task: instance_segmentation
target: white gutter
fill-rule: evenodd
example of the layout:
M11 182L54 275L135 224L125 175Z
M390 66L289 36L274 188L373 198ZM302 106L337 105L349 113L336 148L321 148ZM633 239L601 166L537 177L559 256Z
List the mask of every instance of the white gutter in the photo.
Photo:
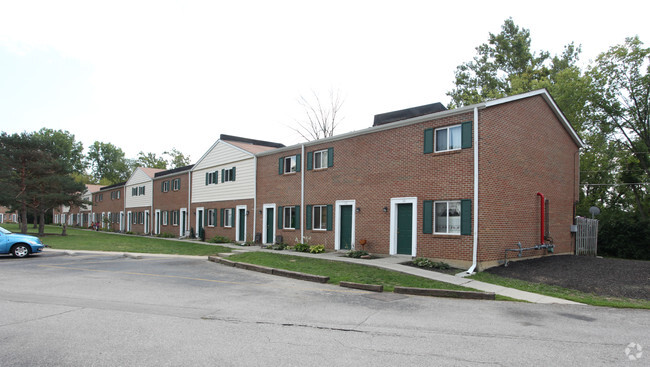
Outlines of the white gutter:
M301 190L300 219L301 227L300 225L301 231L301 243L304 243L304 231L305 223L303 222L304 214L304 195L305 177L305 173L306 167L304 163L305 161L305 147L303 143L301 146Z
M478 199L479 177L478 162L479 164L478 155L478 108L474 107L473 131L474 141L474 183L473 214L474 221L473 230L473 241L472 262L472 266L467 271L468 274L472 274L475 270L477 266L477 257L478 235Z
M253 201L254 199L253 218L253 233L252 231L253 236L252 237L253 241L255 241L256 226L257 206L257 156L254 156L254 196Z

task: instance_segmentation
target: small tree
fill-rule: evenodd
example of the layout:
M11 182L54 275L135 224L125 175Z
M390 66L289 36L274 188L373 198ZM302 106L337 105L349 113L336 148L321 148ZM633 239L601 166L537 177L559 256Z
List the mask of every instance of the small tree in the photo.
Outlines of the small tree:
M309 141L333 136L336 128L342 119L339 114L344 102L339 92L330 89L329 94L329 100L323 103L316 92L312 91L312 98L309 99L301 95L297 102L304 108L305 114L305 118L301 121L297 121L298 127L292 129L298 133L305 139Z

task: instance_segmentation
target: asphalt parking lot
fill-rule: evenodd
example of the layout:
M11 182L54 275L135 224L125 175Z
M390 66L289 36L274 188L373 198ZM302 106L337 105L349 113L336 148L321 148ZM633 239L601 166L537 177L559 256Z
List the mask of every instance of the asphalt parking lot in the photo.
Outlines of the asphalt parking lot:
M650 312L642 310L621 310L584 306L528 304L524 303L443 299L359 291L326 284L311 283L223 266L199 257L124 256L120 254L67 254L47 252L25 259L0 256L0 366L177 366L181 365L270 366L352 365L357 366L408 364L415 365L609 365L629 362L628 345L650 346ZM650 357L642 354L638 362Z

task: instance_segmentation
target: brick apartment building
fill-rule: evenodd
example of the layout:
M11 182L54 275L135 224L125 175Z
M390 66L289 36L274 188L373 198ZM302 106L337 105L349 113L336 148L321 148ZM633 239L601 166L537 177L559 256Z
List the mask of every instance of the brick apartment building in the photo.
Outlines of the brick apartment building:
M98 223L101 228L113 231L123 231L125 227L124 204L124 193L125 181L119 183L103 187L94 192L92 199L93 203L91 218L91 223Z
M310 238L310 244L322 244L331 249L361 249L359 242L364 239L366 250L376 253L411 255L443 260L458 266L483 268L495 265L504 258L504 249L516 247L518 241L527 248L547 241L552 237L556 253L571 253L573 239L570 230L578 197L580 139L548 93L542 90L448 111L436 104L376 116L375 126L363 130L257 154L257 205L263 209L258 216L256 232L260 232L266 244L280 238L289 245L304 237ZM540 192L547 200L547 218L540 218ZM540 238L541 225L545 221L545 238ZM529 256L542 255L542 251L530 251Z
M188 209L190 205L190 171L194 165L158 172L154 174L153 185L154 224L153 234L167 233L177 237L186 237L188 229Z
M144 234L165 232L181 237L205 231L205 237L224 236L238 242L257 240L263 243L283 242L290 244L307 240L333 250L365 249L369 252L427 257L474 270L497 265L507 249L552 243L555 253L572 253L574 237L571 232L579 188L579 151L583 143L545 89L447 111L440 103L376 115L374 125L366 129L288 147L281 144L224 135L192 166L166 171L137 167L128 182L103 188L93 195L94 215L110 216L118 212L117 223L110 229ZM523 257L542 256L548 250L530 250Z

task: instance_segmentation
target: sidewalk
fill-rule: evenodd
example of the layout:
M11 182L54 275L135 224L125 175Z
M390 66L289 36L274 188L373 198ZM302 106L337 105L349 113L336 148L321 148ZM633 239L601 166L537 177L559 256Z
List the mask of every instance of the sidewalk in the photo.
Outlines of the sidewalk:
M489 292L508 297L533 303L548 304L557 304L580 305L581 303L519 290L465 278L417 268L401 265L401 263L412 260L411 256L405 255L394 255L372 259L356 259L343 256L344 252L329 252L318 254L313 254L283 250L281 251L262 249L258 246L247 246L225 245L232 248L237 252L261 251L285 255L291 255L354 263L381 268L422 277L430 279L462 286L482 291Z

